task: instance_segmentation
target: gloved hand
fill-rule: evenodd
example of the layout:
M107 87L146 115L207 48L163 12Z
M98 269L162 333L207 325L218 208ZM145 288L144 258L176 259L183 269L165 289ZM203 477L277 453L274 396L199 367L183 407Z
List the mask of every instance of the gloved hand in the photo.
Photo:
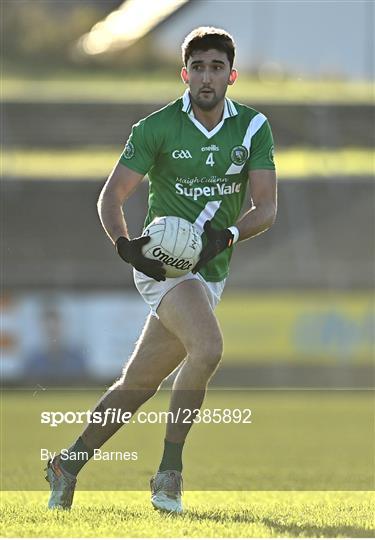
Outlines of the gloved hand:
M216 230L212 228L210 219L205 222L204 229L206 236L207 242L201 253L198 261L192 271L195 274L212 259L228 247L232 246L233 242L234 236L229 229Z
M151 237L147 236L144 236L130 240L122 236L116 240L115 245L117 252L124 261L132 265L135 269L156 280L157 281L165 281L166 277L165 276L166 272L161 261L149 259L142 254L142 246L148 243Z

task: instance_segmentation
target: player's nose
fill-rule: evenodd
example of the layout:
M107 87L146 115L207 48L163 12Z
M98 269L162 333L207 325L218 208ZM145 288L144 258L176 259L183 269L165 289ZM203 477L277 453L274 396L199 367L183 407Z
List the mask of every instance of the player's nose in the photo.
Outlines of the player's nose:
M203 72L203 83L207 83L211 82L211 75L209 70L207 69L206 68Z

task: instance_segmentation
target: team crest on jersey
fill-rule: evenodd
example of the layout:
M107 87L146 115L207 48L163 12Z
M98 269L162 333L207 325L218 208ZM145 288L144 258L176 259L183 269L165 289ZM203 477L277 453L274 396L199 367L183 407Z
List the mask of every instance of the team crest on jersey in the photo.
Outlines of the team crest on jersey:
M239 145L232 148L230 156L231 160L235 165L243 165L247 159L248 157L248 150L243 145Z
M269 158L272 163L274 163L274 146L272 145L269 151Z
M135 148L132 142L128 141L125 146L123 154L123 157L126 159L130 159L134 156L135 152Z

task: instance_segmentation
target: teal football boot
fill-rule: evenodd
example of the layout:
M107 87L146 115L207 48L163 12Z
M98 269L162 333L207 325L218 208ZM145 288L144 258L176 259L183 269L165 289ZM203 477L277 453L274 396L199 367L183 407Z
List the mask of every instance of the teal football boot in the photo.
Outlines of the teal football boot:
M48 503L48 509L58 509L69 510L72 505L76 483L76 477L66 472L61 468L60 461L60 456L56 456L53 460L49 460L47 466L45 479L49 482L51 491L50 497Z
M151 497L151 502L154 508L155 509L172 514L178 514L182 513L183 509L181 498L183 483L182 474L178 471L174 471L169 470L165 471L159 471L150 479Z

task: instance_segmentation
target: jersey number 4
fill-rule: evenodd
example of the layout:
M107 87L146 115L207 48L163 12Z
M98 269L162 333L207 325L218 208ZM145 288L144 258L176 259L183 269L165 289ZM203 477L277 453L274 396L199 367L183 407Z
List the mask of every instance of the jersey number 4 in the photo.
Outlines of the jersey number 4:
M206 164L211 166L212 167L215 163L213 155L213 152L210 152L207 158L206 163Z

